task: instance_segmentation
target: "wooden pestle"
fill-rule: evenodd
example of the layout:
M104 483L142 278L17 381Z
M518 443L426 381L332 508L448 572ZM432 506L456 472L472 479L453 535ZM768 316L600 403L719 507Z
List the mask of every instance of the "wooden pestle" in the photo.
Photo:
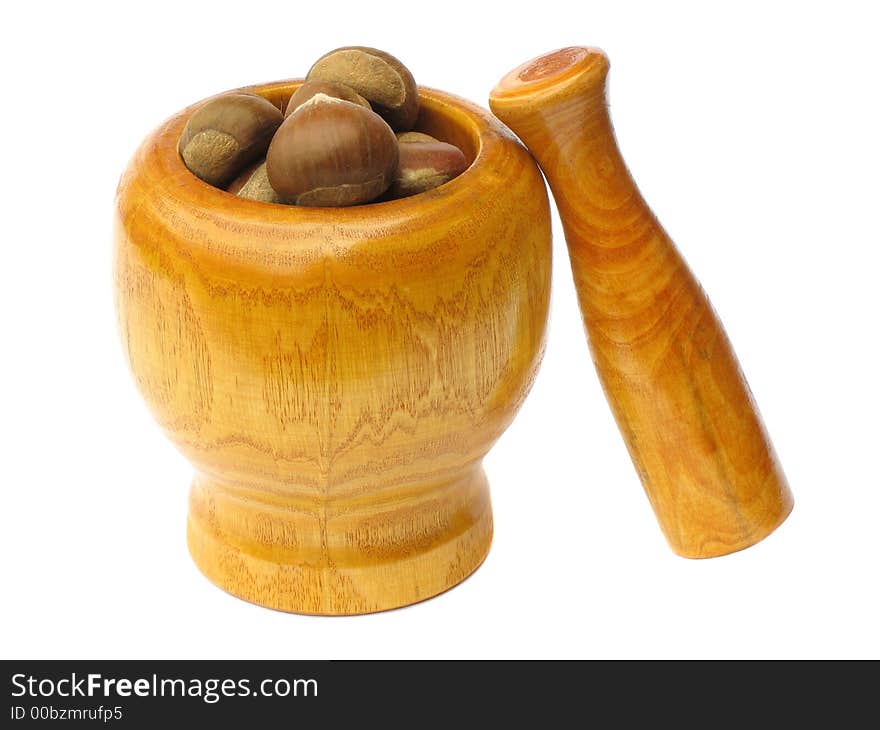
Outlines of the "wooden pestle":
M513 70L502 79L490 95L490 109L525 142L543 170L555 197L563 224L582 315L596 369L631 456L664 533L674 551L689 558L712 557L743 549L761 540L782 523L793 507L793 498L728 339L702 288L638 191L617 147L606 101L607 57L598 49L573 47L546 54Z

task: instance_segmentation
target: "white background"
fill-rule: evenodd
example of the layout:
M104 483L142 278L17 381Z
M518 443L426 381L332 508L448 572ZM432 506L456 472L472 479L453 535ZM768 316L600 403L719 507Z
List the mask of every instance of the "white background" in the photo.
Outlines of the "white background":
M737 3L722 11L713 3L431 3L157 2L144 3L16 3L5 8L0 43L2 78L2 350L2 453L0 655L5 658L880 657L878 351L880 56L871 4ZM194 100L239 85L302 75L320 54L345 43L382 47L404 60L421 83L449 90L485 105L489 89L508 69L542 52L570 44L600 45L611 57L611 110L622 149L641 189L707 289L737 350L796 497L794 513L772 537L742 553L705 562L674 557L661 535L603 397L588 355L558 220L554 222L554 287L548 346L542 370L521 413L487 459L497 533L489 558L472 578L443 596L403 610L354 618L303 617L265 610L229 597L204 579L191 562L185 544L186 499L191 469L153 422L134 387L119 348L111 292L111 215L116 182L139 141L163 119Z

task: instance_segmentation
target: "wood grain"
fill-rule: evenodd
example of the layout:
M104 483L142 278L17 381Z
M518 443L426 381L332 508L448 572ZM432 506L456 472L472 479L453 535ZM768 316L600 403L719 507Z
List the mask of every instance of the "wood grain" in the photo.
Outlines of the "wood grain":
M616 145L606 99L607 57L597 49L574 47L552 52L520 66L502 79L490 97L490 108L526 143L545 173L561 215L584 322L595 366L633 461L667 539L675 552L688 557L712 557L748 547L773 531L791 511L794 502L728 338L703 291L672 242L639 193Z
M445 93L423 88L419 129L460 146L473 165L442 188L405 200L333 210L288 207L241 199L203 183L186 170L176 150L177 138L196 104L171 118L143 143L120 182L117 199L115 280L119 324L126 353L139 390L168 435L197 469L190 497L188 540L193 559L211 580L231 593L264 606L303 613L352 614L392 608L428 598L458 583L478 567L488 551L492 533L490 499L481 459L510 422L532 383L542 354L548 309L551 259L548 199L538 167L517 140L485 110ZM290 81L249 88L282 108L299 83Z

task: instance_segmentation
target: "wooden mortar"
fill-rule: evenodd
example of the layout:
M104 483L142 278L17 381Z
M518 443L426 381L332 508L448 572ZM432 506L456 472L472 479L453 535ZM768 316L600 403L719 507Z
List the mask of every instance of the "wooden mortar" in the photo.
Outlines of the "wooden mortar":
M490 109L515 132L535 156L545 174L559 208L592 357L629 452L670 545L679 554L692 558L717 556L748 547L773 531L792 510L792 496L728 339L700 285L638 191L617 146L606 101L607 57L596 48L570 47L541 56L514 69L502 79L490 96Z
M549 299L551 256L548 200L540 172L529 154L490 113L455 96L424 88L418 129L459 146L472 163L465 173L440 188L405 200L339 209L289 207L241 199L200 181L186 169L177 151L177 140L196 104L173 116L142 143L119 184L115 223L115 284L118 318L125 351L139 389L162 428L195 467L188 521L188 544L197 566L216 584L236 596L274 609L315 614L359 614L410 604L449 589L473 572L487 555L492 535L490 497L481 459L512 420L536 374L543 351ZM239 90L260 94L282 108L300 82L286 81Z

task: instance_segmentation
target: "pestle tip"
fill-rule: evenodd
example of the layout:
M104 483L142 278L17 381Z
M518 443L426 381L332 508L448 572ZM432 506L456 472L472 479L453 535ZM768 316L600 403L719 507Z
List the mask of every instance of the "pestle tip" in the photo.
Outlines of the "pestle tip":
M530 95L562 85L568 80L592 69L606 71L608 66L607 57L599 48L572 46L563 48L541 55L518 66L504 76L490 94L490 100L500 100L522 95Z

